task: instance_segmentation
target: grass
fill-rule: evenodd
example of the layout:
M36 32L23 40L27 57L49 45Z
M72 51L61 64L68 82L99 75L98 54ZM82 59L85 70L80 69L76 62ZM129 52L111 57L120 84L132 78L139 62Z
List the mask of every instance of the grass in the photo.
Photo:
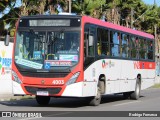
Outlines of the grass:
M22 100L29 99L34 99L36 97L32 96L24 96L20 99Z
M160 88L160 84L156 84L152 87L155 88Z
M33 96L21 96L14 98L13 96L10 100L10 101L21 100L33 99L35 97Z

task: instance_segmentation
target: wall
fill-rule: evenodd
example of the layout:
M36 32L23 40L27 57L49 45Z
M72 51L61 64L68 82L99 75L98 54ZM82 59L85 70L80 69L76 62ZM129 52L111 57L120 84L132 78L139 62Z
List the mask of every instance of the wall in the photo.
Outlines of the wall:
M4 41L0 41L0 95L5 94L5 95L8 94L12 94L12 88L11 73L11 65L12 55L13 43L10 43L9 46L5 46L4 43Z

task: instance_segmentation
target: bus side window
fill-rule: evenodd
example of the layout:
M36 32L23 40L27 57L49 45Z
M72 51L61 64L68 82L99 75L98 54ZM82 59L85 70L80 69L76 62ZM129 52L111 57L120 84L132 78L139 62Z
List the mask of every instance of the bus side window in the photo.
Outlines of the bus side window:
M100 36L102 36L101 32L102 34L102 30L103 29L99 28L97 30L97 40L98 38L97 43L97 51L98 55L101 55L102 50L101 52L102 46L101 41L102 37Z
M94 37L91 33L89 36L88 43L88 55L91 57L95 56L94 55Z
M146 51L145 46L145 42L143 38L140 38L139 42L140 48L139 49L139 53L140 59L146 59L145 53Z
M129 36L125 34L122 34L121 36L122 42L121 47L122 57L126 58L127 56L128 58L128 44Z
M110 44L111 52L111 56L118 57L120 56L120 48L119 50L120 44L120 33L111 31L110 34Z
M135 58L134 59L138 57L137 54L138 56L138 39L136 37L132 36L131 37L131 58Z
M108 40L108 30L104 29L103 30L102 34L103 32L102 37L102 49L101 47L102 51L102 55L104 55L102 56L107 55L108 57L109 53L109 47L108 43L109 45Z
M153 41L148 40L147 43L147 56L149 60L153 60Z

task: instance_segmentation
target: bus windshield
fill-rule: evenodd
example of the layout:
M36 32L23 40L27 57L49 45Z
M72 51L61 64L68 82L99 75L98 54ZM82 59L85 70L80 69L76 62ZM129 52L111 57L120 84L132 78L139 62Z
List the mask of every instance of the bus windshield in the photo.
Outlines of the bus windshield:
M77 64L79 60L79 49L80 33L78 32L69 31L65 30L59 31L35 31L31 29L30 31L18 31L16 36L15 55L14 57L16 65L20 68L27 70L27 69L31 70L32 69L40 69L52 71L52 70L69 69Z

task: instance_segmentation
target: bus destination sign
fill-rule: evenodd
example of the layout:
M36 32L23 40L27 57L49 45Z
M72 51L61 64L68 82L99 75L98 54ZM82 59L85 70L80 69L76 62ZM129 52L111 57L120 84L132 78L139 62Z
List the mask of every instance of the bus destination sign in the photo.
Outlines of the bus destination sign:
M29 26L34 26L32 27L37 26L70 26L70 20L61 20L57 19L55 20L29 20Z

